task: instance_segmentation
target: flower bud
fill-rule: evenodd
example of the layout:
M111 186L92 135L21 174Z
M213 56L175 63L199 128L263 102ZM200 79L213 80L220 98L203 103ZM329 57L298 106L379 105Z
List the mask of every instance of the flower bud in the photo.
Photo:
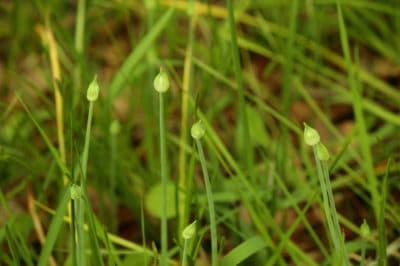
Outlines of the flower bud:
M205 133L205 130L201 121L200 119L199 121L194 124L193 125L191 128L191 136L195 139L199 139L203 137Z
M186 240L187 240L191 239L194 235L196 231L196 221L197 223L196 219L195 221L190 224L191 225L186 226L182 233L182 237Z
M317 158L322 161L327 161L330 157L329 150L328 152L327 148L320 142L316 144L316 150Z
M72 200L76 200L80 198L82 194L82 192L81 187L75 184L73 184L70 188L70 196Z
M304 124L304 140L307 145L313 146L320 142L320 137L318 132L314 129L309 126L305 123Z
M170 85L168 76L166 72L161 69L160 70L159 74L155 77L154 82L154 86L155 90L159 92L159 93L163 93L167 91L169 89Z
M365 238L369 237L371 233L370 228L368 224L364 218L364 220L362 224L361 223L360 229L361 237Z
M89 86L87 90L87 97L88 101L93 102L97 100L99 93L99 86L97 82L97 75L95 75L94 79L92 81Z

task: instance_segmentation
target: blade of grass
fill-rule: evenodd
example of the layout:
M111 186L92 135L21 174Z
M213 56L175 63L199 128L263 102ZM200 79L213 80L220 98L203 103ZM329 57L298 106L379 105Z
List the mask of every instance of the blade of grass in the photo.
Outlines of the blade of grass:
M46 241L41 252L39 256L38 262L38 266L46 266L49 258L54 247L56 240L61 228L64 216L66 212L69 200L70 200L70 187L68 186L63 190L62 195L63 195L58 206L50 224L48 232L47 231Z
M110 97L111 102L116 98L121 91L125 85L132 72L134 68L146 54L149 46L153 43L167 25L175 10L170 9L161 17L153 27L130 54L126 59L120 68L115 74L113 78L109 87Z
M229 253L225 255L221 263L221 265L228 266L233 266L237 265L241 263L249 257L254 254L263 249L267 246L265 242L262 237L258 236L255 236L248 239L247 239L239 245L232 249Z
M386 204L388 192L388 178L390 170L391 162L391 158L389 158L386 168L386 172L381 186L381 196L379 204L379 209L377 225L378 227L378 245L377 249L378 257L378 266L387 266L387 242L386 231L385 218Z
M237 85L239 102L239 120L237 125L239 134L240 144L238 154L240 154L242 159L242 166L246 173L252 176L252 143L249 137L250 136L247 116L245 103L244 82L243 83L242 69L240 61L240 53L237 41L236 25L234 13L234 8L232 0L227 0L228 17L230 32L230 40L232 44L232 55L234 71Z
M285 49L285 62L282 67L283 67L283 80L281 98L280 104L281 108L281 114L286 117L289 117L289 112L292 95L292 81L293 71L294 51L296 48L294 45L295 40L295 36L297 29L297 20L299 5L298 0L291 1L289 23L289 33L287 43ZM277 170L280 176L285 177L287 176L287 171L289 167L287 157L288 146L289 140L288 131L287 127L282 123L280 129L279 143L276 156L277 158Z
M190 0L190 4L187 12L189 16L188 44L187 45L185 54L183 75L182 88L182 102L181 106L180 137L179 156L178 160L179 164L178 169L178 185L179 189L178 202L178 232L182 232L188 221L188 210L189 206L187 198L188 184L188 176L186 168L187 163L186 154L184 147L187 142L188 134L188 100L192 85L193 68L192 66L194 34L197 17L193 14L194 0Z
M33 115L24 102L19 96L17 96L18 100L21 104L32 121L38 130L49 149L54 158L57 163L57 164L64 175L69 176L70 174L64 162L60 156L56 148L55 148L50 140L44 130L39 124L36 120Z
M13 262L13 266L19 266L20 264L21 259L19 256L18 248L15 243L15 238L14 240L13 235L8 225L6 225L5 229L5 233L8 244L8 246L10 250Z
M366 172L368 181L369 189L372 199L372 206L374 210L375 217L378 218L379 195L377 189L377 181L375 173L373 167L373 162L367 128L365 122L362 105L363 100L361 94L359 83L357 83L357 79L352 62L351 58L348 38L345 24L340 3L337 1L337 8L341 43L345 60L347 65L348 75L348 81L351 88L353 99L353 106L355 114L356 120L356 124L360 138L361 151L363 158L365 161L363 165Z

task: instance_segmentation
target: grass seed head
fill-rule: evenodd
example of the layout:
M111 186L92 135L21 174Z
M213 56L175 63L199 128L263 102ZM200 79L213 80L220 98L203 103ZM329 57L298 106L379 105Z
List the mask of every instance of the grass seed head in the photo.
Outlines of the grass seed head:
M161 69L160 70L159 74L155 77L154 82L154 87L157 92L162 93L166 92L169 89L170 85L169 79L167 73Z
M320 137L318 132L313 128L309 126L305 123L304 124L304 140L307 145L313 146L320 142Z

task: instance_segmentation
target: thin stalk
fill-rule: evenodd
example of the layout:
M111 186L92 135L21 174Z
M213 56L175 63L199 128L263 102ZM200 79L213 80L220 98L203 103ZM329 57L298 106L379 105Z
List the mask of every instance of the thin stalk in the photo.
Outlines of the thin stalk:
M206 191L209 210L210 225L211 237L212 266L217 266L218 264L218 260L217 239L217 230L216 223L215 210L213 198L211 185L206 165L206 161L203 150L201 142L199 139L195 139L200 161L202 168L204 179Z
M161 176L162 194L162 199L161 228L161 266L167 266L168 262L168 245L167 238L168 234L167 221L167 176L166 168L167 166L166 155L166 139L165 132L164 109L164 104L163 93L159 93L159 119L160 141Z
M189 27L188 39L188 43L185 56L183 78L182 85L181 126L180 137L179 162L179 192L178 201L179 211L178 232L182 231L187 221L188 206L187 193L188 188L187 187L188 180L186 172L186 168L187 162L185 146L186 146L188 134L188 102L191 85L192 77L192 66L193 49L194 33L196 17L192 12L189 7L190 22ZM190 5L194 7L194 0L190 0Z
M77 201L77 208L76 212L77 226L76 225L77 233L77 245L76 243L77 249L77 261L78 265L85 265L85 238L84 234L85 214L85 203L82 196ZM84 148L82 153L81 164L82 177L81 180L81 192L86 193L87 166L89 150L90 142L91 130L93 115L93 108L94 104L93 101L89 101L89 108L87 122L85 138L84 144Z
M323 205L325 214L327 221L328 227L332 240L336 258L342 260L342 265L349 265L349 263L344 241L338 220L337 213L333 196L332 187L330 181L327 162L319 159L317 154L316 145L314 145L313 150L317 166L318 176L320 183L321 188L321 192L323 196Z
M187 245L188 241L186 238L184 241L184 245L182 257L182 266L187 266L187 256L186 258L187 254L186 256L187 252Z
M85 136L84 149L82 155L81 164L82 170L82 174L83 180L87 181L86 180L87 176L87 165L90 142L91 128L91 127L93 115L93 103L91 100L89 103L89 109L87 123L86 132Z

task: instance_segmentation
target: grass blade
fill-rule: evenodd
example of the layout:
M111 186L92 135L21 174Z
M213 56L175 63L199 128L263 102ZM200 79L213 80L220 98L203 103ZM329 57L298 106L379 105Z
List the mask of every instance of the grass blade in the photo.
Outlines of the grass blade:
M117 71L112 80L109 88L111 101L116 98L123 88L128 78L131 74L134 68L146 54L150 45L154 42L161 32L167 25L175 10L171 9L165 13L141 41L131 53L127 58L119 70Z
M265 248L267 245L262 237L258 236L257 236L250 238L240 244L233 249L226 255L224 257L222 261L221 265L228 266L234 266L239 264L252 255Z
M70 187L68 186L64 190L62 194L63 195L54 215L50 224L48 232L47 231L46 241L40 254L38 262L38 266L46 266L52 251L63 222L64 215L67 209L68 203L70 199Z

